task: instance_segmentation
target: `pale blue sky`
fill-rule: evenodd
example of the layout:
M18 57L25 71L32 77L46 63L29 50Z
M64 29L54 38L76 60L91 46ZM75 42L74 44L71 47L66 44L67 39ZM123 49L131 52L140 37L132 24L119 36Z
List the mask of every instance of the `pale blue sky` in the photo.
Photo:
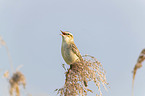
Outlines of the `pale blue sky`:
M131 73L141 50L145 47L145 0L0 0L0 34L6 42L9 48L12 57L13 63L15 68L22 64L24 65L21 70L24 74L26 76L27 82L26 90L34 96L55 96L54 90L63 86L64 82L64 70L61 65L65 63L62 58L60 50L61 48L61 38L59 30L68 31L72 32L74 36L75 42L79 49L82 55L87 54L91 55L95 57L100 61L107 72L107 79L111 88L107 92L103 90L103 96L131 96L132 73ZM135 81L135 96L145 96L145 69L144 65L137 73ZM2 77L4 71L10 69L6 50L3 46L0 50L0 59L1 57L0 66L1 72L0 77ZM8 96L8 85L5 79L1 78L0 80L0 96ZM22 96L27 96L22 89ZM90 87L94 89L96 87L90 86ZM91 96L95 96L95 94L91 94Z

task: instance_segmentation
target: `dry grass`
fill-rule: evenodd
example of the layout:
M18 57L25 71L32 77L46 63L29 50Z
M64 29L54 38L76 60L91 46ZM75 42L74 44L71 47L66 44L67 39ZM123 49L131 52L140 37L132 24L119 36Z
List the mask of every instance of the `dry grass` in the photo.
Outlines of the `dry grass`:
M4 76L8 81L10 85L10 87L9 92L10 96L20 96L19 86L22 85L23 85L24 89L26 85L26 80L24 75L19 71L18 70L14 73L13 74L10 78L9 73L9 71L6 71L4 74ZM14 95L15 94L17 95Z
M26 83L24 75L19 71L15 72L11 78L9 80L10 88L9 92L11 96L13 96L14 90L16 92L16 96L20 96L19 87L21 84L22 84L25 89L25 87Z
M134 87L134 83L135 77L137 70L138 69L142 67L142 63L145 59L145 49L143 49L140 54L138 58L137 62L134 68L133 73L132 87L132 96L133 96L133 94L134 90L133 92Z
M98 89L99 93L99 94L96 93L97 96L102 96L102 94L100 86L103 85L103 86L107 91L106 85L108 85L107 81L106 80L106 73L101 64L97 59L92 56L87 55L83 56L84 60L83 64L82 62L80 62L72 64L68 70L67 69L65 83L63 88L57 89L56 90L60 96L86 96L88 92L92 92L93 94L93 91L86 86L87 82L92 81L93 81Z
M13 73L13 68L12 59L10 55L10 53L5 41L3 40L1 36L0 37L0 47L3 46L5 47L8 54L9 61L10 63L11 71L13 75L10 77L9 76L9 71L7 71L4 73L4 77L9 81L10 87L9 91L10 95L10 96L14 96L13 93L14 95L14 91L16 96L20 96L19 86L22 84L25 89L26 82L25 80L25 76L19 71L17 70L22 66L20 66L17 68L15 73Z

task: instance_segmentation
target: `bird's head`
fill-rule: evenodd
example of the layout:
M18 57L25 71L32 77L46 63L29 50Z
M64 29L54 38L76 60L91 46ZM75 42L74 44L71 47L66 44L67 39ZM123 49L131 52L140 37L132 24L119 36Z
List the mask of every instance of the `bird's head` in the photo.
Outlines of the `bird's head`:
M73 36L70 32L64 31L59 30L63 33L59 35L63 36L62 37L62 38L64 41L69 43L70 42L74 42L74 40Z

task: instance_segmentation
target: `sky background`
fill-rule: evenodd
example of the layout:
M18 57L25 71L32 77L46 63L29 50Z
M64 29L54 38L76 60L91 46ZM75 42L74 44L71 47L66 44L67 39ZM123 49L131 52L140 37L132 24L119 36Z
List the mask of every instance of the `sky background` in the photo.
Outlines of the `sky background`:
M145 0L0 0L0 34L6 42L10 52L13 61L13 65L15 69L21 64L25 65L19 70L25 75L27 81L26 90L21 89L22 96L27 96L26 93L30 93L34 96L56 96L54 90L63 86L65 77L64 73L64 69L62 68L62 64L65 63L61 55L61 41L60 30L66 31L70 31L74 36L75 42L80 51L82 55L87 54L91 55L97 58L102 64L104 68L107 72L107 80L110 87L107 93L102 87L103 96L131 96L132 76L132 71L139 55L142 49L145 48ZM6 49L3 46L0 50L0 92L0 96L8 96L8 83L6 79L2 78L3 74L6 70L10 70L10 68ZM145 66L138 70L136 75L135 82L134 96L145 96ZM95 90L96 87L92 86L88 86ZM91 94L90 96L95 96L95 94Z

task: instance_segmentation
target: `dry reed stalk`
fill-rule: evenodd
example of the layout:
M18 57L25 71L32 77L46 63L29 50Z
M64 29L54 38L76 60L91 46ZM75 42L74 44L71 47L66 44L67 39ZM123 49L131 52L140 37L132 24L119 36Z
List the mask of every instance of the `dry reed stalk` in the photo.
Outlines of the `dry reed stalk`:
M8 48L5 41L3 40L1 36L0 37L0 47L3 46L5 47L7 52L9 61L10 63L11 70L13 73L13 65L11 56Z

